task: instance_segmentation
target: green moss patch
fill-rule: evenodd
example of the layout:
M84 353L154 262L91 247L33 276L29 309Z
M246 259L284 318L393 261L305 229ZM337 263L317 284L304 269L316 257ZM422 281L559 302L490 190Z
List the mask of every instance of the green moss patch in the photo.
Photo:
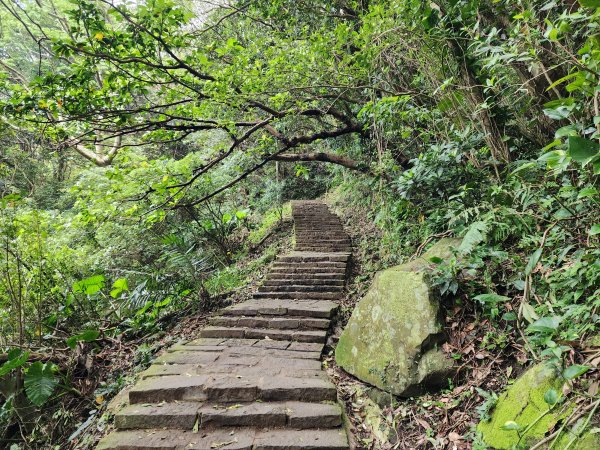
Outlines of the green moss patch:
M554 428L558 421L565 417L569 407L557 405L552 411L548 412L549 407L544 398L545 393L550 389L561 392L564 382L557 374L555 370L545 364L541 363L530 368L511 386L501 395L489 421L479 423L477 430L482 434L484 442L492 448L497 449L512 449L518 446L526 448L541 439ZM503 428L507 422L514 422L519 425L520 430L508 429Z

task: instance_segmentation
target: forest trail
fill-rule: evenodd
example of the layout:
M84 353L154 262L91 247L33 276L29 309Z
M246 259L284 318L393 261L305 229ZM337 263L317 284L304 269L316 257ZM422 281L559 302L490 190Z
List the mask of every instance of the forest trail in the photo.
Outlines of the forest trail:
M184 345L175 345L155 361L129 393L129 404L115 416L116 431L104 438L98 446L98 450L174 450L179 449L268 450L328 450L349 449L348 439L342 425L342 412L337 400L336 388L322 369L321 358L331 321L343 292L351 247L350 240L337 216L331 213L324 203L313 201L297 201L292 204L296 243L294 251L277 259L263 284L252 300L225 308L201 332L199 338Z

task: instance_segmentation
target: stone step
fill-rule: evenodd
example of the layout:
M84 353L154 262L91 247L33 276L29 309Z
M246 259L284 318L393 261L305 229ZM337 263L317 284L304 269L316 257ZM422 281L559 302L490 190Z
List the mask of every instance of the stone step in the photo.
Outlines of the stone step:
M329 262L317 265L318 264L294 263L281 263L276 262L272 267L272 272L279 272L283 270L317 274L322 273L345 273L347 268L346 263Z
M299 234L295 236L295 242L301 242L309 241L322 242L320 241L327 242L350 243L351 241L345 233L331 233L323 234L325 233L313 234L307 234Z
M347 437L343 429L307 430L293 430L283 429L257 430L253 428L222 428L200 433L171 429L160 429L117 431L102 439L98 446L97 450L235 450L347 450L349 446Z
M258 315L273 316L284 316L282 315L320 318L331 318L339 306L335 303L330 301L314 300L283 299L266 301L257 299L246 301L246 302L230 306L221 311L223 315L233 315L254 316Z
M311 245L296 245L295 249L301 251L332 251L334 250L346 252L350 250L351 248L352 247L345 246L335 247L331 246Z
M286 274L306 274L312 277L325 276L330 276L334 274L338 276L345 276L347 269L345 264L341 267L327 267L321 268L311 267L307 267L304 265L295 266L291 265L274 266L271 271L269 275Z
M281 268L297 268L318 269L321 271L325 271L325 269L332 268L345 269L347 265L347 261L303 261L289 260L279 259L274 262L273 267L274 269Z
M349 258L349 253L312 252L296 252L289 255L277 258L276 262L285 263L294 263L317 264L324 267L329 263L340 263L344 264L348 262Z
M273 340L301 342L322 343L326 342L326 330L300 330L256 328L219 326L210 326L203 328L200 332L200 337L211 338L225 338L248 339L263 339L267 338Z
M196 402L175 402L171 403L146 403L129 405L115 415L115 427L122 430L129 429L141 429L164 428L190 430L197 424L200 430L212 429L218 427L239 427L282 428L287 427L296 429L319 428L323 429L341 426L341 409L339 405L334 403L276 402L265 403L261 402L226 404L208 404Z
M310 239L300 239L295 241L295 246L318 246L336 248L351 247L351 242L342 242L338 241L334 242L330 241L329 242L325 241L321 241L314 239ZM328 251L323 251L326 253L330 253L343 252L343 250L332 250ZM295 252L296 251L308 252L310 250L297 250L296 248Z
M325 272L314 273L307 275L306 273L295 271L287 273L281 272L270 272L265 278L265 280L298 280L298 279L314 281L328 281L345 282L345 269L334 272Z
M303 276L294 277L280 278L279 279L268 276L263 283L262 286L287 286L291 285L312 286L330 286L343 287L345 283L344 278L339 277L331 278L325 278L323 277L315 278Z
M218 316L210 319L209 323L214 326L225 327L241 327L284 330L282 329L301 330L327 330L330 324L330 320L326 319L303 317L294 318L290 317L281 318L277 317L270 317L252 316L248 317L244 316Z
M263 285L259 287L258 291L261 292L339 292L343 290L343 286L321 285L295 284L291 285L283 283L277 283L275 284Z
M218 377L203 375L179 375L150 377L143 380L134 385L129 392L129 404L172 402L178 401L183 402L244 402L265 401L292 401L313 402L336 401L336 389L332 382L321 378L265 377L258 376L252 377L234 377L223 374Z
M265 292L261 291L253 294L253 298L258 299L286 299L309 300L335 300L341 298L341 292L279 292L267 291Z

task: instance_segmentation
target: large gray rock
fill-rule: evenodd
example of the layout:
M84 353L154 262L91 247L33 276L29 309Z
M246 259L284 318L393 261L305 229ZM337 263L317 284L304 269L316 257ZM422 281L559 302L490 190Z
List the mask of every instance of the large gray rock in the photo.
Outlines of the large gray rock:
M434 256L444 259L451 255L450 247L457 247L461 241L452 239L442 239L423 256L409 263L385 270L377 274L370 289L356 307L348 324L341 336L335 353L337 363L345 370L358 378L387 392L400 396L412 396L420 393L427 387L445 384L453 363L437 346L444 339L438 299L427 280L428 274L427 267L432 263L428 260Z

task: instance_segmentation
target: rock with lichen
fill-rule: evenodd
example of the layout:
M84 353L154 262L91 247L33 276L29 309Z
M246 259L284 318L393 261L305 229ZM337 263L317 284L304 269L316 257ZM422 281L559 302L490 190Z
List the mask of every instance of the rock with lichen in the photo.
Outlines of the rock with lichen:
M420 258L409 263L391 268L378 273L365 297L358 304L340 338L335 353L337 363L345 370L358 378L387 392L400 396L412 396L420 393L428 387L444 385L454 363L437 347L443 340L443 326L440 317L440 307L436 293L428 281L427 267L431 264L430 257L445 259L452 255L451 248L459 245L460 241L453 239L442 239Z
M481 435L485 444L491 448L500 450L518 448L528 448L541 440L553 431L561 420L565 419L571 410L572 406L559 400L552 408L544 397L549 390L553 390L560 396L565 381L554 368L544 363L540 363L528 369L500 396L489 420L478 423L477 430ZM571 448L586 448L575 446Z

